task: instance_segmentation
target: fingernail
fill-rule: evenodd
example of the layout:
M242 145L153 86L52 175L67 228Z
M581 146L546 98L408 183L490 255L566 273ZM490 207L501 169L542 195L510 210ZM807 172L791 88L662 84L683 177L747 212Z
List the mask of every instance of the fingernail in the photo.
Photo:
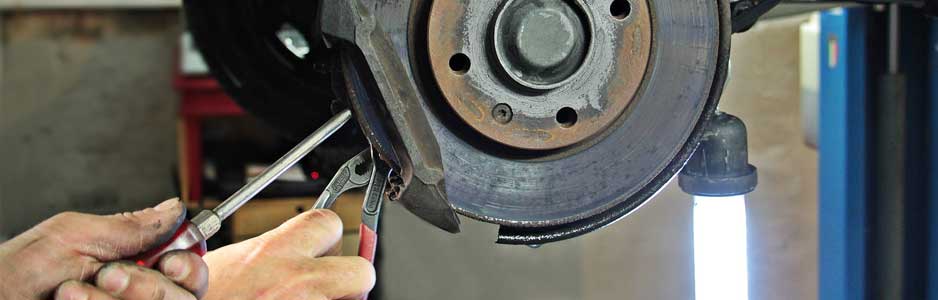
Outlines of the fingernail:
M70 283L66 283L59 291L59 295L57 295L56 299L79 300L88 300L90 296L87 292L82 289L80 285Z
M129 275L123 270L117 267L111 267L103 270L101 281L98 285L110 293L115 295L120 294L126 289L129 284Z
M155 207L154 206L154 210L159 211L167 211L176 207L180 202L178 198L173 198L175 199L170 199L163 202Z
M180 281L185 279L189 275L190 271L189 265L185 263L184 259L181 258L176 255L172 255L163 262L163 271L166 276L170 279L176 281Z
M88 300L90 296L85 291L76 289L76 290L69 292L69 296L65 299L74 300Z

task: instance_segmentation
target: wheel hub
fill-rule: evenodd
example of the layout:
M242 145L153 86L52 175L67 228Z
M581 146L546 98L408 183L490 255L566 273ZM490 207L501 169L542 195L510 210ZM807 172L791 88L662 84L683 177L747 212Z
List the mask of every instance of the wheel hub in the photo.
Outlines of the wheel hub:
M589 46L590 31L589 20L583 17L581 9L561 0L514 0L506 3L498 14L494 28L493 41L496 57L503 70L509 77L522 86L538 90L546 90L560 86L578 70L586 56Z
M587 142L609 129L624 113L638 90L648 66L651 49L651 20L647 3L642 0L614 0L629 6L628 13L611 9L610 1L564 0L512 0L506 1L434 1L428 22L428 49L434 77L446 102L466 124L484 136L512 149L531 151L556 150Z

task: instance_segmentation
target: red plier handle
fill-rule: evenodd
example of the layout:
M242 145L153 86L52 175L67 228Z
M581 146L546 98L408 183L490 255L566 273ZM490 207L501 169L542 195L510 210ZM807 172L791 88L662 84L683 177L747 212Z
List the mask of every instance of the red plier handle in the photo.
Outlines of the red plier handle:
M377 249L378 237L378 224L385 194L391 172L391 168L372 153L373 170L371 176L364 198L362 209L362 222L359 228L359 244L358 255L364 258L374 264ZM365 295L361 300L367 300L368 295Z
M364 258L373 263L377 249L378 236L377 234L380 215L391 169L382 161L373 159L374 168L371 179L365 194L362 210L362 223L359 229L359 256Z
M375 259L377 248L378 237L376 231L370 228L366 224L361 224L359 229L359 233L360 237L359 242L358 256L364 258L373 264Z

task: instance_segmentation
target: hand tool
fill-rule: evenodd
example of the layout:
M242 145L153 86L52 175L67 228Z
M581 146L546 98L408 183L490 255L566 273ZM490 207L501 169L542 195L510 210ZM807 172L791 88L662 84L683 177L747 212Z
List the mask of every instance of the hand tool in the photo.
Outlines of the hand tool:
M312 209L330 209L334 207L336 201L341 194L350 190L367 186L362 207L362 223L359 227L360 231L359 250L358 255L373 263L377 244L377 227L388 181L391 171L389 166L377 157L376 151L372 148L360 153L342 165L314 205Z
M379 220L384 198L387 197L385 191L392 172L391 167L378 157L377 149L372 147L363 151L342 165L314 205L312 209L331 209L340 195L352 189L367 186L364 197L361 216L362 222L359 227L359 243L358 256L364 258L373 264L375 259L378 239L377 233ZM366 295L362 300L368 300Z
M348 109L335 116L273 164L215 208L211 210L204 210L189 221L183 223L169 240L161 245L142 254L134 259L138 265L151 267L166 253L177 250L188 250L203 256L207 250L205 241L217 233L221 226L222 221L231 215L301 159L322 143L351 119L351 113Z
M331 209L340 195L350 190L367 186L371 179L373 169L371 163L372 159L370 150L364 150L343 164L338 170L315 203L312 209Z

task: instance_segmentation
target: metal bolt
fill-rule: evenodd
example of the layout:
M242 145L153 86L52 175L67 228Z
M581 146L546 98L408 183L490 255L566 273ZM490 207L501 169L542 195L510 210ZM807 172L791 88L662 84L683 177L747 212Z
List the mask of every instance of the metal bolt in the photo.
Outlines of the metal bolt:
M402 191L402 187L404 183L402 177L394 170L389 177L390 190L389 188L386 192L386 196L392 201L396 201L399 200L400 195Z
M510 106L506 104L502 103L495 106L492 112L493 117L495 121L502 124L506 124L510 122L513 118L513 112Z
M387 196L389 200L393 201L397 201L399 198L401 190L400 189L398 186L394 186L391 190L387 191Z

